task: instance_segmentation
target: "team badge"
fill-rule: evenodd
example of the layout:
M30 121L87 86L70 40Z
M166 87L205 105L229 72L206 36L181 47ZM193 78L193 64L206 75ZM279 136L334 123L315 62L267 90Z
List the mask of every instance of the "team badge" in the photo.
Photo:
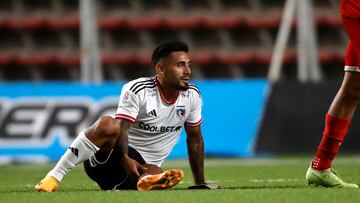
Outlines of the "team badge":
M186 110L185 108L180 108L176 109L176 114L179 119L181 119L185 118Z

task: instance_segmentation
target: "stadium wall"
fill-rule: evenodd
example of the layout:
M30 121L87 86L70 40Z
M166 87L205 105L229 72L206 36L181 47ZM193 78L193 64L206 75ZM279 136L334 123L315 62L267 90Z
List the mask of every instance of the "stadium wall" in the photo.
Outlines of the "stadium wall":
M317 84L303 84L296 82L283 82L272 85L272 88L258 136L255 149L257 154L287 154L310 153L314 153L321 139L324 126L325 115L337 91L341 84L341 81L329 81ZM342 151L351 153L356 152L360 152L360 124L360 115L356 113L348 134L341 148Z
M117 105L122 83L87 84L73 83L14 83L0 84L0 162L10 162L14 161L27 162L58 160L79 131L92 123L102 115L114 115ZM205 144L205 155L210 156L253 156L255 137L264 107L269 86L267 80L213 80L211 81L197 81L193 82L201 89L203 100L203 114L204 120L202 127ZM170 157L175 158L183 158L187 157L186 136L183 132Z

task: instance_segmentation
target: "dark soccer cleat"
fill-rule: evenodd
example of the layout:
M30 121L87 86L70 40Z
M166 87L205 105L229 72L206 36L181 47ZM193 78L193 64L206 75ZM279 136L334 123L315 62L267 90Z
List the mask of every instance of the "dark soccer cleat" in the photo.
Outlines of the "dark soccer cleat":
M143 177L138 181L137 185L137 189L140 190L158 190L170 188L178 184L182 179L184 175L183 171L180 169L170 169L160 174L152 175L147 175Z

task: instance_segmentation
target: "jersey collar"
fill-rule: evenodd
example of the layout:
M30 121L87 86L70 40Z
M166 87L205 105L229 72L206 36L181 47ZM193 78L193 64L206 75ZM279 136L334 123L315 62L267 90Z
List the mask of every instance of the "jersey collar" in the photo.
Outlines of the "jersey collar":
M156 80L157 87L160 93L160 96L162 100L165 104L170 105L175 104L180 93L180 91L178 91L178 93L175 97L170 100L168 100L165 98L163 93L161 87L160 83L157 77L158 76L155 76L155 80Z

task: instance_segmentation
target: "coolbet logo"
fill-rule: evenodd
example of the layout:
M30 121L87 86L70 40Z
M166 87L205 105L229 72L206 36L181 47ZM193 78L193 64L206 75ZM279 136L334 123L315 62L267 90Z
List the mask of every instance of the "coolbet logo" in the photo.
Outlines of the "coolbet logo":
M139 127L147 131L154 132L175 132L181 130L181 127L183 126L152 126L143 122L139 122Z

